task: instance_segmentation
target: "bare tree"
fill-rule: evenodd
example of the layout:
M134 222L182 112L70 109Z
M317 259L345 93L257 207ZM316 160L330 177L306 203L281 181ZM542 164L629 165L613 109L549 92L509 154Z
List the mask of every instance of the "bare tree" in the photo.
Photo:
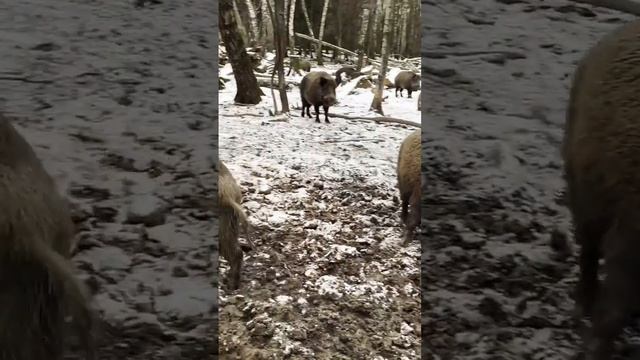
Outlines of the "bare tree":
M315 38L315 34L314 33L312 24L309 17L305 0L301 0L301 6L305 20L307 24L310 36L313 38Z
M264 95L260 89L253 71L251 61L246 51L242 38L238 32L238 27L234 13L233 4L233 0L220 0L219 5L219 22L220 36L225 46L229 60L231 64L237 85L237 92L234 99L237 103L248 104L258 104L261 100L261 95Z
M265 45L272 43L273 31L273 23L271 17L272 10L271 5L269 0L261 0L261 4L260 7L262 15L262 25L261 38L260 42Z
M385 7L383 21L383 26L382 47L381 51L382 61L381 68L379 73L377 86L375 92L374 98L370 108L384 116L382 105L384 85L384 82L386 75L389 53L389 39L391 31L391 15L393 4L393 0L389 0Z
M362 68L364 60L364 56L366 47L367 31L369 27L370 9L374 5L373 1L364 1L362 8L362 16L360 38L359 36L358 45L359 49L357 63L357 67L358 72Z
M259 34L257 18L255 9L253 5L252 0L245 0L245 3L248 10L250 35L249 33L250 41L251 46L252 45L259 40Z
M330 0L325 0L322 14L318 40L321 40L318 42L317 49L317 62L319 66L323 66L322 46L322 42L323 38L325 25L326 21L326 17L328 10Z
M239 11L236 0L232 0L233 10L234 15L236 19L237 28L241 36L244 43L246 44L249 42L248 35L246 29L243 24L242 18Z
M290 47L292 53L294 52L295 48L294 24L294 19L296 4L296 0L291 0L289 15L288 19L288 27L289 45L289 49Z
M287 46L287 34L285 21L286 17L285 15L286 11L284 0L274 0L275 6L275 13L272 13L274 32L274 44L276 51L275 65L272 74L272 82L276 71L278 74L278 85L282 107L282 113L288 113L289 111L288 100L286 90L286 84L284 76L284 57L286 56ZM277 105L274 97L274 105L277 114Z

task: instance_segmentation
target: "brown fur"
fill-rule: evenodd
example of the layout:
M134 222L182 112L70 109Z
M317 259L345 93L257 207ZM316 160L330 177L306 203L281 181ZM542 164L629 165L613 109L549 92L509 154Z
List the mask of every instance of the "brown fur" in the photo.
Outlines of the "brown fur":
M422 185L421 166L421 130L417 130L412 133L402 142L399 153L397 165L397 176L402 208L401 213L401 220L405 226L404 237L404 244L410 242L413 238L415 228L420 225L421 217L421 189ZM411 214L409 216L409 209Z
M300 70L304 70L306 72L310 72L311 67L311 63L309 61L297 58L292 58L290 62L290 66L287 75L288 76L290 75L292 70L295 71L296 74L300 75Z
M86 351L88 359L94 359L93 330L93 313L90 307L86 288L75 278L69 258L73 245L74 230L66 200L60 196L52 179L46 171L30 146L5 117L0 116L0 225L0 359L30 360L35 359L62 360L65 340L65 315L72 315L75 328Z
M627 318L640 304L640 290L637 285L640 272L640 153L640 21L634 21L609 34L593 47L579 64L574 77L567 114L563 152L569 204L573 219L576 242L581 245L579 264L580 276L576 291L576 316L593 315L593 325L584 341L584 347L588 360L604 360L612 357L614 339L620 334ZM600 285L598 279L598 260L602 255L605 259L606 280Z
M336 103L336 95L335 91L336 85L335 80L327 73L323 71L315 71L307 74L302 80L300 84L302 107L302 117L304 117L305 109L307 110L307 114L311 119L310 110L312 104L316 113L316 122L320 122L319 117L319 108L322 104L324 110L325 118L325 122L329 124L328 112L328 108Z
M240 204L242 203L242 191L224 163L220 160L219 165L218 196L218 202L220 210L219 219L220 227L219 231L220 253L229 263L231 268L228 279L228 284L231 289L236 289L239 287L243 258L243 252L238 241L240 226L243 229L252 248L254 246L248 236L249 230L249 223L246 215Z
M406 89L408 93L408 98L411 98L412 91L417 91L419 88L420 77L412 71L400 71L397 75L394 82L395 84L395 92L396 98L398 95L398 91L400 91L400 95L402 98L402 90Z

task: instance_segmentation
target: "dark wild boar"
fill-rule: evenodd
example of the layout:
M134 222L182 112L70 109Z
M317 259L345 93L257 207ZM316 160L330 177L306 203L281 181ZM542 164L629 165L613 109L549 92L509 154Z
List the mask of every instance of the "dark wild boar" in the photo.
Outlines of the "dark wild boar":
M411 92L419 90L420 86L420 77L413 72L409 71L400 71L397 75L394 82L395 84L395 94L397 98L399 89L401 98L402 96L402 90L406 89L408 93L408 98L411 98Z
M251 247L255 247L248 236L249 230L249 225L247 216L241 206L242 198L242 191L234 178L224 163L220 160L219 165L218 190L219 220L219 235L220 253L229 263L230 269L227 281L229 288L233 290L239 288L243 259L243 252L238 240L241 226Z
M416 130L406 137L400 147L397 165L397 177L402 209L401 212L401 220L405 227L403 235L405 245L412 240L415 229L421 223L421 189L422 185L421 166L421 130Z
M636 285L640 275L640 68L640 21L635 20L607 35L590 50L578 65L573 80L567 111L563 153L568 205L572 215L576 242L580 245L579 265L580 269L578 283L575 290L575 316L592 316L592 326L583 340L586 359L599 360L612 359L615 338L621 333L626 320L640 306L640 288ZM607 278L601 283L598 279L599 257L605 260L603 268Z
M73 326L86 353L86 359L95 359L93 331L94 327L94 313L91 308L88 290L75 276L70 258L74 243L75 231L66 199L60 195L53 180L47 172L32 148L5 117L0 115L0 214L0 359L27 360L59 360L63 358L67 328L65 318L71 315Z
M336 85L340 85L342 81L343 76L344 76L348 79L353 79L359 76L363 75L365 75L360 72L356 71L356 69L352 67L348 66L339 69L335 74L335 79Z
M303 118L306 110L309 118L313 118L310 114L310 108L312 104L316 113L316 122L320 122L319 117L319 108L322 104L324 111L326 123L330 123L328 116L328 108L336 103L336 84L333 78L327 73L323 71L314 71L305 75L300 84L300 88L302 105L302 116Z

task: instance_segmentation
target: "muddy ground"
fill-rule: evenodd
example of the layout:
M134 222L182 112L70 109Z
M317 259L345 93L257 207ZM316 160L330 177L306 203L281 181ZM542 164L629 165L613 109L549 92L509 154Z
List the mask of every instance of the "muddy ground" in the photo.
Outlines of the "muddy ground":
M103 320L99 351L100 359L211 359L216 348L214 320L216 311L215 252L213 213L214 175L208 157L213 155L217 134L213 126L216 76L214 70L217 16L212 1L154 1L137 8L133 1L0 1L0 38L3 50L0 59L0 104L34 148L73 204L75 220L79 228L79 244L73 260L81 275L95 291L95 304ZM80 358L71 351L67 359Z
M252 234L256 249L246 253L241 289L231 291L223 285L220 290L220 359L372 359L419 359L421 342L420 325L419 267L420 245L417 239L407 246L403 245L396 185L396 162L401 141L416 128L332 117L329 124L300 116L300 91L295 85L287 95L292 111L288 117L270 117L271 92L266 88L262 103L254 106L233 105L235 86L232 76L227 76L230 80L220 92L220 155L244 191L243 205L255 230ZM357 116L376 116L368 111L372 96L368 89L355 89L353 93L338 89L340 103L330 109L330 113ZM419 123L420 115L416 108L416 98L398 97L389 88L384 106L388 115ZM221 277L227 276L227 261L221 260Z
M428 359L568 359L574 355L580 343L570 318L573 305L571 294L576 280L576 248L570 234L570 215L561 202L563 187L559 147L562 137L568 89L576 62L603 34L629 19L627 15L563 1L459 1L423 0L423 26L427 35L423 41L423 65L426 112L424 121L426 144L423 161L430 189L424 197L426 227L423 242L423 332L425 343L422 354ZM634 343L634 333L631 329L626 341ZM622 353L631 352L628 346Z

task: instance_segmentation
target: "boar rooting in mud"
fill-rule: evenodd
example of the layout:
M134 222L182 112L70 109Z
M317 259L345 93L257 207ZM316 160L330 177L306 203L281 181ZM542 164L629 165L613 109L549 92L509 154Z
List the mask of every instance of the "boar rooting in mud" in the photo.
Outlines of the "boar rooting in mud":
M306 108L307 114L311 119L310 108L313 104L316 115L316 122L320 122L319 117L319 107L322 106L324 111L326 123L330 123L328 116L328 108L336 103L336 95L335 91L336 87L336 83L332 77L327 73L323 71L315 71L307 74L302 80L300 84L300 88L302 105L302 112L301 116L304 117Z
M395 79L395 96L398 97L398 91L400 91L400 95L402 98L402 90L406 89L408 93L408 98L410 98L413 91L419 90L420 86L420 77L416 73L409 71L400 71L397 75Z
M579 278L575 290L575 317L592 316L592 325L583 341L586 359L597 360L612 359L615 338L620 334L627 319L640 306L640 290L636 283L640 277L640 95L640 21L634 21L607 35L589 51L579 64L575 73L569 99L562 153L564 159L568 206L572 215L576 242L581 246L579 258ZM606 277L602 283L598 280L599 257L604 257L605 262L603 267Z
M59 360L63 358L67 331L65 318L71 315L72 323L88 359L95 359L94 333L94 313L90 306L88 290L75 276L70 257L74 244L74 228L67 202L59 193L53 180L46 171L32 148L5 117L0 115L0 223L0 359L27 360L42 359Z
M227 281L229 288L233 290L239 288L243 259L243 251L238 240L241 227L247 237L247 240L252 248L256 248L249 237L249 224L247 216L241 206L242 198L242 191L234 178L224 163L220 160L219 165L218 190L219 218L219 235L220 253L229 263L230 269Z
M397 177L401 203L401 220L405 227L403 235L405 244L409 243L413 238L416 227L420 225L421 219L421 190L422 186L421 165L421 130L417 130L412 133L402 142L399 152L397 164Z

